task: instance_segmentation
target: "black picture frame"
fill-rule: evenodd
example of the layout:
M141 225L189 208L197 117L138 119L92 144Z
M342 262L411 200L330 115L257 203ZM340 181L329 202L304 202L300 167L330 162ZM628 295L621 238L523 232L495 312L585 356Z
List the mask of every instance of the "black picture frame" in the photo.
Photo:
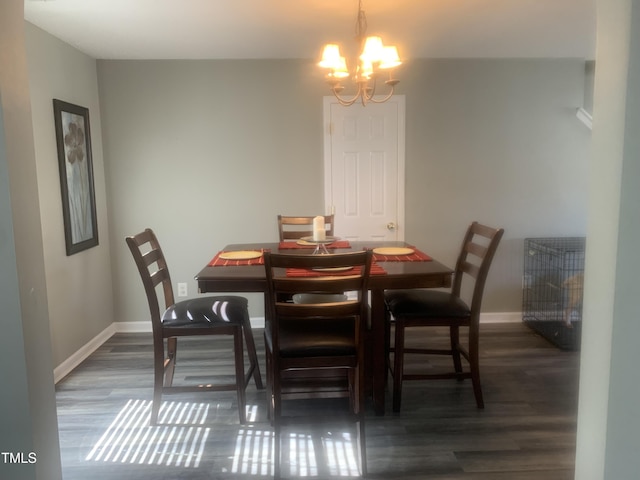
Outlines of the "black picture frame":
M89 116L89 109L57 99L53 99L54 117L61 188L66 251L67 257L98 245L98 234L95 199Z

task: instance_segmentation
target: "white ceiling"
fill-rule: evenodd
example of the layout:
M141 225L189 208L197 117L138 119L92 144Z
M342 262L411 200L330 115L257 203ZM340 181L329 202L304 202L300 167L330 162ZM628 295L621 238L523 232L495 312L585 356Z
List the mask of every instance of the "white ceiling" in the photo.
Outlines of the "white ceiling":
M358 0L25 0L25 19L94 58L111 59L318 58L322 44L332 40L348 45L353 39ZM388 44L397 44L402 58L482 58L573 57L593 59L595 54L595 0L362 0L369 26L368 33L379 33Z

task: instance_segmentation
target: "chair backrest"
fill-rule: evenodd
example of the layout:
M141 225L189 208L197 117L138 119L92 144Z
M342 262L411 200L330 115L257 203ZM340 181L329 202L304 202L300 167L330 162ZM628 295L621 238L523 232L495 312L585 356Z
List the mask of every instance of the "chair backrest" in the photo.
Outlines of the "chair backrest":
M452 291L455 295L460 296L463 288L463 280L466 275L474 281L472 288L470 308L473 316L479 316L486 279L496 250L504 232L502 228L498 229L483 225L474 221L468 228L461 246L461 251L456 263Z
M299 239L306 236L312 236L313 232L313 221L315 217L311 216L290 216L278 215L279 240L281 241ZM324 215L326 234L328 236L334 236L334 214L330 215Z
M149 305L154 335L161 331L161 314L169 307L175 303L171 280L166 261L158 241L152 229L147 229L142 232L132 236L126 237L126 242L132 254L142 280ZM163 295L164 309L158 296L157 288L160 284Z
M278 322L283 319L295 319L295 321L304 321L308 319L315 322L325 319L352 318L356 319L356 334L362 331L361 319L366 319L368 305L367 285L372 259L372 251L359 251L341 254L320 255L280 254L265 252L264 259L267 282L266 299L267 321L271 322L273 341L277 346ZM345 300L326 303L306 303L300 304L279 300L282 294L289 295L297 293L326 294L342 293L343 292L356 292ZM328 269L336 269L334 274Z

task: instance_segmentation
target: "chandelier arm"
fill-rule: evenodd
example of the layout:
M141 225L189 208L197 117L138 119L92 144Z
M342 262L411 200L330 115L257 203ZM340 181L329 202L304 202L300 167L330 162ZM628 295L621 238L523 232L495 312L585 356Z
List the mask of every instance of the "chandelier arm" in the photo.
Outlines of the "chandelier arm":
M368 99L373 103L383 103L390 99L393 95L394 93L394 86L391 86L391 90L390 91L384 98L377 100L372 97Z
M348 99L343 98L339 93L339 90L335 87L332 88L332 92L337 99L340 104L344 106L348 106L352 105L361 97L363 93L362 84L358 82L358 89L352 98Z
M372 79L372 86L369 86L368 82L367 81L367 86L364 90L364 95L362 96L367 98L366 99L367 101L371 100L375 94L377 83L377 79L375 75L371 77Z
M359 0L358 5L358 10L356 22L355 33L355 38L359 41L363 40L367 30L367 22L366 15L362 7L362 0Z

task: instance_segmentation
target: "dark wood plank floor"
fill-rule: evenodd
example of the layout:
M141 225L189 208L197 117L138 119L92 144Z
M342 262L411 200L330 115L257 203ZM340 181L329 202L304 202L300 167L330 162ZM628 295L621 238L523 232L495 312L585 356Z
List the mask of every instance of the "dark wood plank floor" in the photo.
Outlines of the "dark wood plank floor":
M484 480L573 480L574 466L579 353L559 350L521 324L492 324L483 326L481 342L482 376L486 408L478 411L469 381L443 380L405 383L402 413L391 414L389 400L387 416L375 417L370 406L367 418L367 443L369 478L379 479ZM57 385L57 404L64 480L258 479L271 478L271 428L267 421L265 394L251 384L247 390L249 424L239 426L234 393L228 392L166 396L163 411L165 425L148 427L152 380L151 334L116 334ZM317 478L357 477L351 438L356 434L349 425L327 432L311 432L291 428L287 453L290 463L282 473L289 477L313 476ZM208 382L231 377L233 371L230 344L225 339L185 341L180 347L176 382ZM428 336L431 341L447 341L444 330ZM425 342L427 337L420 333L411 336L414 341ZM256 339L263 359L261 331L256 333ZM424 366L435 369L438 363L431 361Z

